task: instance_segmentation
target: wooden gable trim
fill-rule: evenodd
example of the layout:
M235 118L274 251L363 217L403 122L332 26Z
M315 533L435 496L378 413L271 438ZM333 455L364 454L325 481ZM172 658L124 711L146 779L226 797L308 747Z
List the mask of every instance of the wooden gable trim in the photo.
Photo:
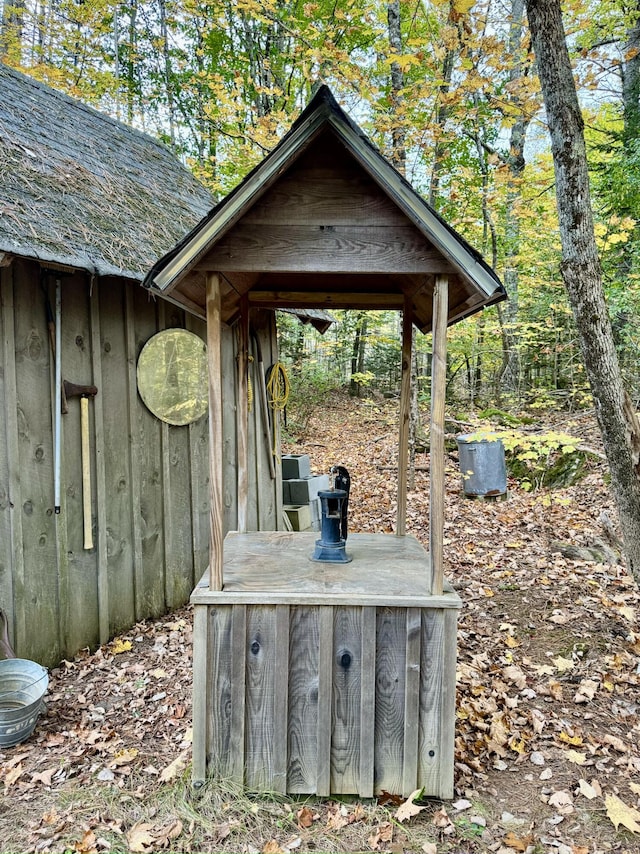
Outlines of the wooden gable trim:
M214 210L208 220L194 231L177 253L152 276L153 284L163 292L170 290L186 268L192 266L206 253L209 246L214 242L240 219L247 208L253 204L277 179L281 173L289 164L293 156L298 154L308 146L326 123L328 108L325 107L311 114L308 120L292 132L259 166L251 177L243 182L223 202L218 215Z
M362 166L396 203L409 219L415 224L425 237L433 243L462 276L472 280L486 296L491 296L501 289L499 282L434 213L430 211L425 202L385 160L382 156L349 125L334 114L330 114L328 122Z
M229 196L148 275L146 284L159 289L163 294L171 292L189 270L226 273L230 281L235 281L237 273L318 273L319 260L306 257L304 234L294 261L282 262L263 254L259 265L249 223L256 203L315 141L322 132L330 132L374 182L379 189L426 241L432 243L435 250L429 259L404 258L393 252L384 265L378 258L381 273L448 275L450 280L458 278L464 290L472 291L464 307L450 302L450 309L456 314L448 319L451 323L504 298L506 294L498 279L477 253L437 215L394 168L389 164L341 109L327 90L322 97L318 96L281 142ZM354 272L354 260L369 253L362 244L353 256L333 259L332 273L342 275ZM376 255L371 266L364 263L355 269L376 275ZM419 311L415 319L423 332L427 330ZM337 304L329 300L314 304L325 309ZM245 230L234 228L241 220ZM284 239L292 239L289 228ZM283 237L273 232L275 240ZM239 293L247 292L241 286ZM233 238L230 230L237 232Z

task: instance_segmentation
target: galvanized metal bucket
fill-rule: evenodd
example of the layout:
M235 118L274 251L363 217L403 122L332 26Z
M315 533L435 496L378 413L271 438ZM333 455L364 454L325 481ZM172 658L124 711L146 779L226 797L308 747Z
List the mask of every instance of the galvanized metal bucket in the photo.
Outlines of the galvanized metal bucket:
M506 495L507 489L507 477L504 446L501 440L493 434L482 436L478 434L457 435L457 442L459 453L460 468L463 478L463 489L466 497L493 497Z
M32 734L43 705L43 699L48 687L48 671L37 663L29 660L15 659L0 660L0 747L9 747L24 741Z

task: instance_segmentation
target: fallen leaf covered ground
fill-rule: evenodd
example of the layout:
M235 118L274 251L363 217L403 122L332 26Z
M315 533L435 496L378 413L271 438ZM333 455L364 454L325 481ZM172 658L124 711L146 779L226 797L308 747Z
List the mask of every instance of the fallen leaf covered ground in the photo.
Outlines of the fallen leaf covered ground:
M455 797L451 803L421 802L418 792L407 801L389 792L376 801L296 799L251 795L214 781L195 791L188 782L191 753L191 610L187 607L160 620L144 622L95 652L86 651L52 670L46 711L29 741L0 752L0 850L7 852L215 852L366 851L464 854L528 852L532 854L631 854L640 850L640 639L638 591L620 562L604 564L562 556L556 543L587 546L603 537L602 512L615 519L603 461L591 455L586 475L576 486L550 491L525 491L511 480L506 501L478 501L465 499L455 451L448 456L445 542L447 574L464 601L459 627ZM350 530L391 531L395 522L397 411L393 403L341 398L330 402L291 451L309 453L316 473L338 463L348 466L352 480ZM428 454L418 454L416 480L408 501L408 531L428 542ZM597 450L600 445L590 413L544 418Z

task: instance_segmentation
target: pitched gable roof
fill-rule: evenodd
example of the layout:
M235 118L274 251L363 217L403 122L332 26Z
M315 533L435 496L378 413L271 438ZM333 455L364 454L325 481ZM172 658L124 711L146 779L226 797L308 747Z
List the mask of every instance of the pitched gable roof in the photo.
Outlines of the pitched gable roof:
M301 305L311 306L398 307L407 294L412 296L417 325L426 332L431 322L430 294L434 275L441 271L456 280L448 321L455 321L507 296L498 278L478 252L450 227L388 162L336 102L328 87L323 86L275 149L182 240L155 265L144 283L185 302L204 304L204 270L222 271L227 282L223 298L223 316L231 318L242 293L270 307ZM310 190L318 195L319 182L314 177L320 161L326 174L335 163L335 174L340 176L342 197L321 214L310 210ZM278 189L285 181L298 186L302 207L289 203L289 222L280 229L267 227L269 216L277 219L287 205L273 200ZM335 224L345 206L345 189L351 184L353 216L348 238L340 241L340 228ZM378 211L386 207L374 238L369 239L362 228L368 224L366 211L354 209L366 200ZM298 238L299 262L282 245L288 235L292 241ZM306 199L306 238L298 226ZM250 265L252 254L258 265L262 257L262 270ZM365 176L354 184L349 176ZM361 245L352 236L364 235ZM361 249L366 261L354 254ZM255 211L263 210L258 222ZM349 223L345 223L343 233L347 234Z
M87 270L98 275L117 275L140 281L154 261L169 249L211 209L215 199L162 143L0 63L0 252Z

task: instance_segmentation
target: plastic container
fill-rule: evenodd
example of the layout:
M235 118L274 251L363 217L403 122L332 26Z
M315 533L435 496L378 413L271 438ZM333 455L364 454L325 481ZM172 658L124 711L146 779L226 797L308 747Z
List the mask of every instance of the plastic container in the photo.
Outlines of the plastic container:
M10 747L26 740L32 733L43 706L43 699L48 687L48 671L37 663L29 660L17 659L0 660L0 747Z
M502 441L490 434L479 439L476 433L457 436L460 469L462 474L464 494L469 497L495 497L505 495L507 491L507 478L504 447Z

